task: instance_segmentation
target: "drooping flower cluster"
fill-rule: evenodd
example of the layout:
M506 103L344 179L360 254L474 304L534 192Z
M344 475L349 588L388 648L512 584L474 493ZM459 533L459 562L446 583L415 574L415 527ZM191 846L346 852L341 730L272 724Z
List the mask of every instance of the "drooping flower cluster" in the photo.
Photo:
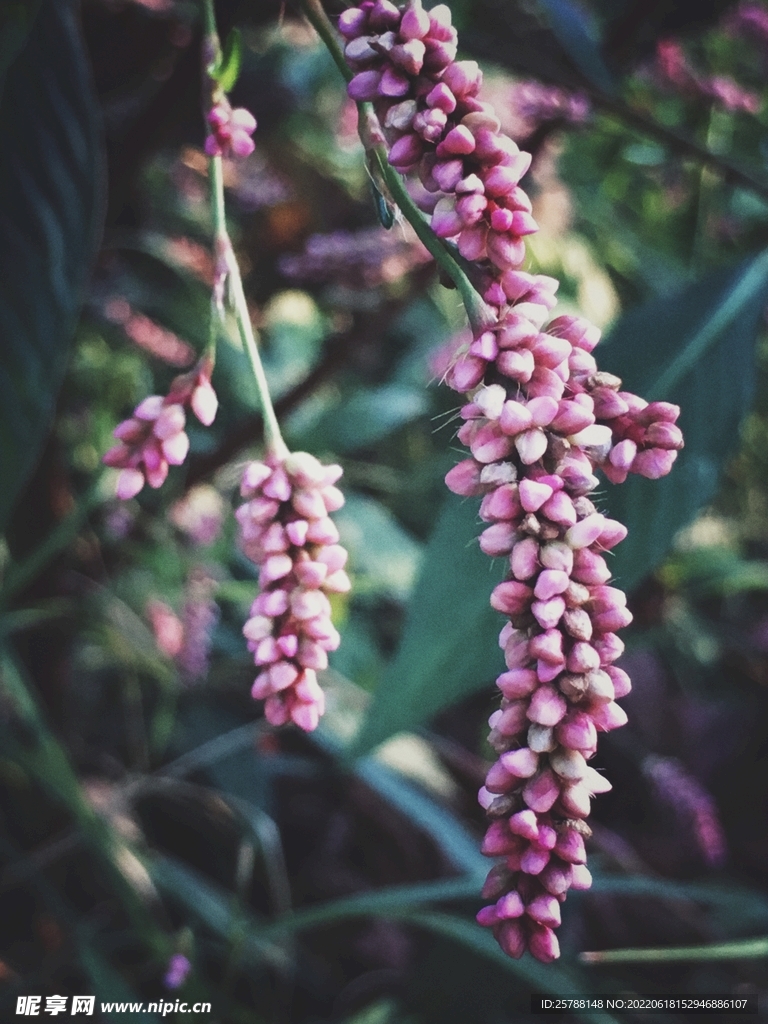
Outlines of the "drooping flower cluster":
M221 100L212 107L207 116L207 120L211 128L211 132L205 140L205 151L208 156L225 156L243 158L251 154L255 147L252 136L257 126L256 118L245 108L232 108L226 100Z
M399 171L416 171L431 199L422 203L438 236L454 240L463 257L476 262L484 298L498 318L494 327L477 333L446 375L448 385L467 396L458 437L472 455L449 472L445 482L457 494L482 496L481 517L487 524L479 543L488 556L509 558L509 576L494 589L490 603L508 619L499 636L508 669L497 678L503 705L491 718L490 744L499 754L479 798L492 820L482 849L505 860L491 869L483 895L493 902L478 914L508 954L517 958L527 950L545 963L560 955L555 932L567 889L590 886L584 844L591 797L611 787L588 763L596 749L597 733L623 725L627 718L615 700L629 693L630 679L614 664L624 649L616 631L632 621L622 592L608 585L611 574L603 555L624 537L627 529L599 512L587 495L597 486L596 466L617 483L632 471L655 479L669 471L682 442L673 404L647 402L623 390L619 378L599 370L592 354L601 332L584 320L566 315L550 320L558 281L520 270L525 257L524 236L537 230L530 201L519 183L531 159L503 134L493 108L478 99L482 76L475 62L455 61L456 35L444 4L426 12L416 0L399 9L387 0L368 0L340 15L339 28L347 40L345 54L356 73L349 86L350 97L373 102L390 146L390 162Z
M265 701L265 714L270 724L281 725L291 721L307 732L316 728L325 706L324 694L318 683L316 672L328 666L327 652L337 649L340 638L330 619L331 607L328 595L348 592L351 583L344 569L348 552L339 544L339 534L329 515L343 506L343 494L334 486L343 472L338 465L324 466L309 453L299 452L280 458L268 455L263 462L252 462L245 468L240 492L247 501L235 512L241 528L241 545L245 554L260 568L258 595L243 630L259 672L252 689L253 698Z
M143 400L134 411L133 416L119 424L113 433L119 442L103 456L104 463L121 470L118 478L116 492L118 497L128 500L138 494L147 482L153 488L160 488L167 477L170 465L182 465L189 450L189 440L185 432L186 410L191 409L200 422L207 426L213 422L219 404L210 379L212 368L210 361L204 358L190 373L175 378L167 396L153 395Z

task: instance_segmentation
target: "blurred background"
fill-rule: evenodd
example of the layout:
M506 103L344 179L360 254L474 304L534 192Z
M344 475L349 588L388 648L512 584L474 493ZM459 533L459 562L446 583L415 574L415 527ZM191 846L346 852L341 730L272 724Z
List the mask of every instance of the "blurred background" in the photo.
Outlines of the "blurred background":
M343 464L347 506L335 517L350 554L353 589L333 606L343 640L325 677L330 709L317 734L268 728L248 692L255 672L240 631L257 588L255 569L238 551L232 515L242 463L260 454L261 420L245 357L234 335L221 343L213 382L222 404L212 429L190 428L191 456L160 490L120 504L100 463L115 424L194 361L206 342L213 267L201 99L198 7L184 0L21 0L0 10L0 471L3 475L0 621L0 1014L11 1020L19 994L96 994L98 1000L207 999L221 1024L506 1024L527 1014L530 993L768 993L768 335L768 5L759 3L532 0L452 0L462 56L482 62L486 90L510 135L535 156L526 181L541 230L529 243L529 269L559 277L563 313L579 310L606 331L597 358L631 390L680 403L686 446L670 478L605 487L600 500L631 529L611 565L635 616L622 663L634 680L627 727L602 739L596 761L615 789L595 802L589 853L595 886L565 903L561 962L509 961L474 920L487 861L477 852L484 822L475 798L493 754L484 741L502 660L488 594L504 569L478 552L476 506L446 494L442 477L456 460L456 396L438 383L462 334L463 310L406 224L381 227L356 132L356 114L332 61L294 4L251 0L217 3L222 36L240 30L243 62L232 99L259 119L254 155L225 169L229 219L264 362L289 445Z

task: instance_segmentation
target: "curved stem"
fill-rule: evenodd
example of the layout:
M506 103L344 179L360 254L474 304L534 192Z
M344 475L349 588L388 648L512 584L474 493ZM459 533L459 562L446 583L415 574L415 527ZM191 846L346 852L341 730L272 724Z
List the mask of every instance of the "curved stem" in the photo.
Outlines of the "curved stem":
M209 157L209 176L216 257L216 278L211 312L223 317L225 286L228 284L233 301L234 313L240 339L249 361L255 380L263 416L265 441L270 452L282 459L288 454L288 449L282 437L254 334L239 267L226 225L222 156ZM204 0L204 16L205 34L203 48L204 72L211 91L212 104L217 101L220 87L208 74L208 69L220 53L221 49L216 27L213 0Z
M433 257L440 268L453 282L460 294L474 333L478 335L496 323L496 315L473 286L469 278L444 242L433 231L407 191L402 176L389 164L387 147L371 102L358 102L360 137L369 159L373 173L386 186L384 190L398 206L420 240ZM347 64L339 41L320 0L300 0L304 13L322 39L345 80L350 81L354 74Z

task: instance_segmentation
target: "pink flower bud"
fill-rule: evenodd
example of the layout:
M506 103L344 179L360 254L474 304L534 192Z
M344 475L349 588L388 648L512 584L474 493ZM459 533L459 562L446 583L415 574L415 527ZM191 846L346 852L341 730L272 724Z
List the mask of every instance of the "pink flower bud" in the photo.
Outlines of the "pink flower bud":
M502 896L497 902L495 907L496 915L499 920L507 920L519 918L523 915L525 908L519 893L513 890Z
M598 731L605 732L621 727L627 723L627 716L623 709L613 701L599 706L590 711L591 716Z
M535 691L531 699L527 714L528 719L533 722L550 727L554 726L564 718L567 708L565 700L561 694L551 684L544 684Z
M610 664L619 658L624 652L625 646L622 640L614 633L606 633L602 637L596 638L593 645L598 652L602 666Z
M506 672L497 677L496 684L507 699L516 699L529 695L538 686L538 680L534 671L530 669L518 668Z
M559 622L565 610L565 600L561 597L557 596L544 601L534 601L531 606L531 610L534 616L541 627L546 630L554 628Z
M520 870L529 875L536 876L540 874L546 866L550 859L550 855L547 850L537 845L533 844L522 853L520 860Z
M497 585L494 589L491 596L491 604L494 609L508 615L516 615L525 609L532 596L532 589L522 583L514 581L507 581Z
M477 913L476 918L479 925L486 927L491 927L497 924L499 919L498 918L495 906L485 906Z
M563 661L562 644L562 635L558 630L550 629L531 638L528 647L531 656L553 665L558 665Z
M680 411L679 406L665 402L651 402L635 413L634 418L637 423L645 426L649 426L655 422L675 423L679 417Z
M550 810L560 795L559 785L554 774L550 769L546 768L528 781L523 790L523 798L530 809L538 813L544 813Z
M602 514L596 512L587 516L568 529L565 535L565 542L574 549L586 548L595 542L604 528L605 518Z
M589 715L580 711L571 711L556 727L556 737L563 746L576 750L592 750L597 744L597 735L594 723Z
M547 866L539 877L541 883L548 892L555 896L559 896L565 893L572 884L573 872L571 865L564 864L555 859L551 859Z
M379 88L382 78L382 72L375 70L368 70L360 72L354 76L347 86L347 90L349 97L357 102L373 101L379 95Z
M532 841L538 839L539 835L539 831L537 819L535 813L531 810L523 810L511 816L509 820L509 828L512 833Z
M486 361L473 356L464 356L457 360L446 375L446 381L450 387L459 392L466 392L477 386L482 380L486 370Z
M497 362L497 369L505 376L522 383L530 381L535 368L533 353L527 349L519 350L505 350L500 353Z
M563 593L567 588L570 582L569 576L566 572L555 569L544 569L539 575L534 588L534 595L540 600L545 601Z
M123 500L129 500L138 494L143 488L145 481L144 475L139 469L126 468L121 470L117 480L116 489L116 493L117 497Z
M526 465L531 465L539 460L545 454L548 444L547 437L543 430L535 428L515 436L514 443L521 460Z
M574 865L572 871L572 888L576 890L586 890L592 887L592 878L591 874L585 865Z
M456 108L457 103L456 98L448 86L443 82L439 82L428 94L426 98L426 102L429 107L439 109L447 114L452 113Z
M538 568L538 544L531 538L527 538L516 543L512 551L511 566L514 576L519 580L526 580L535 574Z
M630 439L625 439L614 446L609 455L609 460L612 465L621 470L629 470L637 453L637 446L635 442Z
M479 493L480 487L480 465L473 459L466 459L454 466L447 474L445 478L446 485L453 493L464 496L471 496Z
M534 775L537 770L539 760L538 755L526 747L502 754L500 760L505 769L512 775L518 778L529 778Z
M558 837L553 851L564 861L571 864L582 864L586 863L586 853L583 838L575 829L568 828L558 834Z
M505 522L499 522L485 529L480 536L480 547L483 552L491 557L507 554L511 551L517 535L511 523Z
M493 794L501 794L506 792L512 788L517 784L517 779L507 771L499 761L491 766L486 776L485 786L488 791Z
M650 479L659 479L669 473L677 456L677 451L658 448L653 448L638 452L631 466L631 471Z
M561 924L560 906L559 902L554 895L548 894L541 894L532 900L525 909L526 915L539 924L548 926L551 928L557 927Z
M525 430L531 426L533 418L530 411L520 403L513 400L505 401L500 414L499 421L502 430L508 435L513 436Z
M496 936L500 946L507 955L514 959L520 959L526 951L527 945L525 934L519 922L512 920L505 920L500 926Z
M610 666L605 669L613 684L615 698L620 699L627 695L631 692L631 680L627 673L623 670L614 666Z
M354 7L344 10L340 15L338 21L338 28L340 33L347 38L354 38L361 34L365 30L367 23L367 12Z
M553 494L553 489L549 485L540 483L530 479L525 479L520 482L519 489L520 502L523 508L527 512L537 512L542 506Z

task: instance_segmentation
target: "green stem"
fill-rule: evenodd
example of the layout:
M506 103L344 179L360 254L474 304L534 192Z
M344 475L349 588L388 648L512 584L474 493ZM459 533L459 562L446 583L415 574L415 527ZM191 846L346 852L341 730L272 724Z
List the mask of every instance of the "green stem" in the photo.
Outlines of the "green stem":
M389 163L387 150L372 103L362 101L358 104L359 118L359 133L374 173L386 186L385 192L394 200L422 243L434 258L439 267L453 282L459 292L475 335L486 330L496 322L496 316L473 286L467 275L444 242L433 231L407 191L402 177ZM345 80L350 81L354 74L347 64L339 41L320 0L300 0L306 16L320 36Z
M239 267L227 229L226 222L222 160L220 156L209 157L209 176L213 225L218 276L228 281L233 301L235 318L239 336L253 372L262 411L266 444L269 451L280 459L288 455L288 449L282 437L254 334ZM218 84L207 75L207 69L220 53L221 48L216 28L213 0L204 0L205 29L204 50L204 71L211 90L212 103L217 101Z
M173 950L169 939L155 923L145 903L145 899L129 879L131 870L126 865L135 863L135 855L114 832L108 823L98 816L86 798L65 751L49 731L37 703L24 677L21 666L7 646L0 648L0 691L4 701L20 724L25 741L15 752L17 762L26 769L61 803L67 808L85 841L104 865L113 890L118 897L143 943L161 963L167 960Z
M585 963L614 963L696 961L750 958L760 958L768 956L768 937L749 939L709 945L681 947L622 949L581 953L579 959Z

